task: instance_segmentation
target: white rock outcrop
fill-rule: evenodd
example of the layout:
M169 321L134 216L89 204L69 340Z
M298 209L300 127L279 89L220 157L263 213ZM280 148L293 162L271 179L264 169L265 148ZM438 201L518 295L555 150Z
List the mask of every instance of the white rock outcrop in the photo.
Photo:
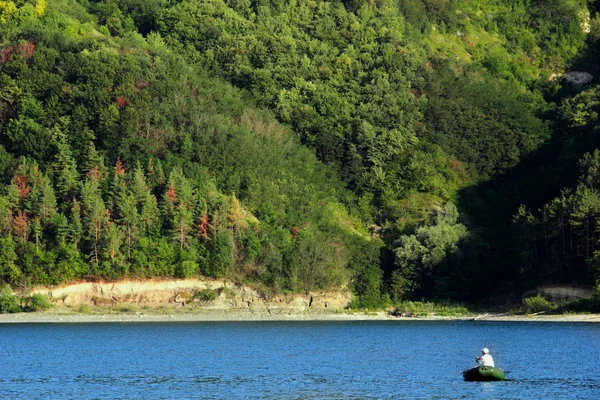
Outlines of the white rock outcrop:
M577 86L586 84L590 82L594 79L593 75L587 72L579 71L570 71L565 74L565 78L569 83Z

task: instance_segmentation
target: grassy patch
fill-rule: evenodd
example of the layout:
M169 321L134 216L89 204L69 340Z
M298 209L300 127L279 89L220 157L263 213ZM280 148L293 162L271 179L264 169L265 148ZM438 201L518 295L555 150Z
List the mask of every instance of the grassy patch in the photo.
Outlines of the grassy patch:
M80 313L86 314L90 314L92 311L92 309L90 305L86 304L81 304L78 309L77 311Z
M135 305L131 304L120 304L115 307L114 310L118 312L128 313L132 313L137 311L137 307Z
M393 315L402 316L400 315L425 316L431 315L442 316L461 316L472 315L472 312L462 304L447 302L422 302L404 301L397 304L395 308L392 312Z
M219 289L219 294L223 293L224 294L226 298L230 298L232 299L236 297L236 295L235 291L228 287L224 287Z
M556 306L541 296L538 296L526 298L524 301L525 311L528 313L537 313L541 312L550 311L556 308Z

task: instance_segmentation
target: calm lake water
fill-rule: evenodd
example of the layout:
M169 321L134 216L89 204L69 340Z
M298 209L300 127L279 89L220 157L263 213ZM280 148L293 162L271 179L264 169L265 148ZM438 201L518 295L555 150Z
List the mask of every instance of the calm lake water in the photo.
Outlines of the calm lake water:
M353 321L349 322L242 322L87 324L0 324L0 399L223 399L227 398L290 399L600 399L600 324L570 323L441 322L397 321ZM474 360L483 346L489 347L498 366L510 371L505 382L463 382L461 372L474 364Z

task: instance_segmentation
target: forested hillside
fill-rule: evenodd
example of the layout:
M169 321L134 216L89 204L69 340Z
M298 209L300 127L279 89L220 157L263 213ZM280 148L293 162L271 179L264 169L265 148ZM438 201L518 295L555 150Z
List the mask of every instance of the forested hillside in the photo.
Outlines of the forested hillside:
M584 0L410 0L406 1L150 0L32 0L0 2L0 272L2 280L13 285L131 277L207 275L252 283L272 291L306 291L350 284L357 295L356 306L379 306L391 300L434 298L474 301L544 283L575 282L592 286L598 280L596 227L600 210L597 141L599 92L596 79L577 85L564 74L575 68L596 75L600 33L599 4Z
M122 37L112 37L106 28L92 22L94 18L76 3L38 3L35 7L28 3L4 11L1 75L1 174L4 182L0 199L0 262L2 279L14 285L101 278L203 275L253 280L277 290L307 290L344 284L352 275L354 252L366 253L373 242L342 204L349 195L330 169L318 163L314 156L268 113L260 110L229 85L209 77L170 50L157 33L145 38L131 30Z

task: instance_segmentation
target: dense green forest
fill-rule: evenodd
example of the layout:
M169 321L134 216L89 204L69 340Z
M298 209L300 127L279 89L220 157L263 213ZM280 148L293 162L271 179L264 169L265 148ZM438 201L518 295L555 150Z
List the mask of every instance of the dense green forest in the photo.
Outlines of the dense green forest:
M0 279L14 287L95 279L208 276L249 283L268 291L309 291L350 285L356 294L355 307L375 307L405 299L447 299L465 301L493 301L540 284L567 283L595 286L600 278L600 155L595 134L599 128L600 94L597 59L600 48L600 3L592 0L410 0L291 1L271 0L19 0L0 2ZM570 71L585 72L580 83Z

